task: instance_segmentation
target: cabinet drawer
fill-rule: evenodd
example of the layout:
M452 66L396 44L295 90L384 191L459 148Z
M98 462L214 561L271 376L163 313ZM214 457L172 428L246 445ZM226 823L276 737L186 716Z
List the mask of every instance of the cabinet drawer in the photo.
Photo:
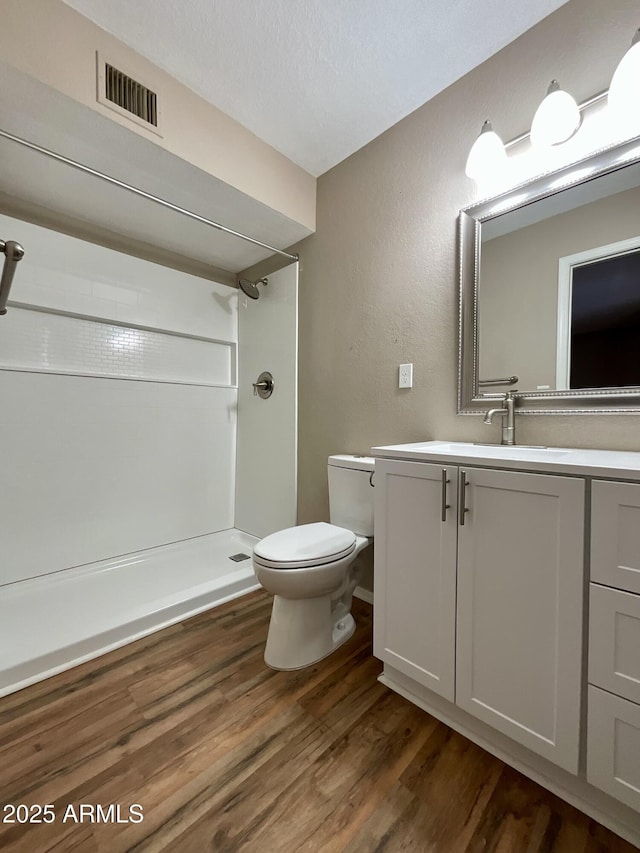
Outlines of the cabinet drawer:
M589 660L589 679L590 683L640 704L640 596L597 585L590 584Z
M640 484L599 481L593 481L592 488L591 554L591 580L603 584L631 592L640 593Z
M587 779L589 783L636 810L640 810L640 705L605 692L590 685L588 691L587 772Z

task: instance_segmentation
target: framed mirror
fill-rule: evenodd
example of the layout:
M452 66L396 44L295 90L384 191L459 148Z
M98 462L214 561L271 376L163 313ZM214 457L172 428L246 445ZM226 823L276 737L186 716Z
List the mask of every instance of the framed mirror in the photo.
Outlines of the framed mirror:
M458 414L468 414L486 410L504 391L517 389L519 414L569 414L640 413L640 138L636 138L462 210L459 217L459 269L460 283Z

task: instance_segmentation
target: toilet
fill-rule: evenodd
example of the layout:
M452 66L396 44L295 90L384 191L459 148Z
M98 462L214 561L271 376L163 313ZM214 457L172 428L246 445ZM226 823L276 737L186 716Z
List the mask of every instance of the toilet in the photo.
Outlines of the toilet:
M264 658L269 667L279 670L294 670L306 667L326 657L351 637L355 630L355 622L350 612L353 592L359 580L361 569L358 557L373 540L373 486L374 458L351 455L335 455L328 458L328 477L330 512L330 523L322 522L301 525L276 532L259 541L253 549L253 565L258 581L274 598Z

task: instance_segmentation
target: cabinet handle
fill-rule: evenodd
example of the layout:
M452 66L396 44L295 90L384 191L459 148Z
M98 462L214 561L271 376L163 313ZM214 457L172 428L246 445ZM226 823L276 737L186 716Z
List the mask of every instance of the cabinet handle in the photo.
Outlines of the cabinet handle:
M443 468L441 475L441 521L446 523L446 513L450 506L447 502L447 485L450 481L447 477L447 470Z
M459 522L460 526L464 526L465 522L465 514L470 511L466 504L466 486L470 484L466 479L466 470L461 469L459 473Z

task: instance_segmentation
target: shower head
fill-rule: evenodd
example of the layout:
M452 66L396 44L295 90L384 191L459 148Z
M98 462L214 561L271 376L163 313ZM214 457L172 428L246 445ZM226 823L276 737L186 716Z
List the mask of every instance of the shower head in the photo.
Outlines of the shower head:
M252 281L248 279L239 279L238 283L243 292L250 298L256 300L259 298L260 294L258 287L258 283L266 286L269 280L265 277L256 281Z

